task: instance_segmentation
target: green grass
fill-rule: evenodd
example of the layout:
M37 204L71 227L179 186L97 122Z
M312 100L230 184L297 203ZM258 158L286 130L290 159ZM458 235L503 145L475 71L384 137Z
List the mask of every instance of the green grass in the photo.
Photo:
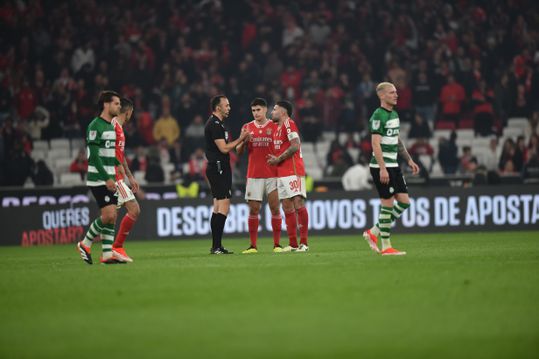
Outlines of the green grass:
M0 248L0 358L88 358L93 357L258 358L530 358L539 356L539 232L500 232L496 233L462 233L427 235L396 235L393 241L395 247L409 251L406 257L381 257L371 252L364 241L350 236L312 238L310 253L272 254L270 240L264 238L260 244L261 253L254 255L213 256L208 255L209 241L160 241L128 243L128 253L135 258L135 263L121 266L87 265L80 260L73 246L18 248ZM237 251L248 246L247 240L225 240L225 245ZM101 249L96 244L94 258Z

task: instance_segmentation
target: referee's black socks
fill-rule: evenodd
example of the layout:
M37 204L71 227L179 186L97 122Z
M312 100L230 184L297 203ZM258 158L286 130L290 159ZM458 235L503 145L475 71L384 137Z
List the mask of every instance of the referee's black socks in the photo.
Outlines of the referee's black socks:
M227 216L221 213L212 213L211 222L210 220L212 235L212 248L216 249L222 247L222 238L224 230L225 223L227 218Z

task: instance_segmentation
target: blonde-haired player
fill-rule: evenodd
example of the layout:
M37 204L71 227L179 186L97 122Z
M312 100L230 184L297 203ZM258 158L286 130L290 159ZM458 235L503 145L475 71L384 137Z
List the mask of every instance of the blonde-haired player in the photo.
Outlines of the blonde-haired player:
M373 180L380 197L381 205L378 221L372 228L365 231L363 236L373 250L384 255L403 255L407 253L391 247L390 235L392 222L399 218L404 211L410 206L410 201L406 183L397 161L397 156L400 154L411 168L414 175L419 172L419 168L407 151L399 136L400 126L398 113L394 109L397 103L398 95L395 86L388 82L382 82L376 88L376 93L380 100L380 107L375 110L369 121L373 153L370 163L370 169ZM381 237L382 247L381 252L378 246L378 237Z

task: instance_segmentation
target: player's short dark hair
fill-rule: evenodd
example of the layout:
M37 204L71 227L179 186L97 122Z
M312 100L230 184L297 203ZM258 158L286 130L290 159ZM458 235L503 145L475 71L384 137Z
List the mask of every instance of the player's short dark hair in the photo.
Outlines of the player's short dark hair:
M217 106L219 105L222 98L226 98L227 97L223 94L219 94L211 98L210 102L211 110L214 111L215 111Z
M256 98L251 102L250 106L252 107L256 106L267 107L267 103L265 99L261 98Z
M105 90L100 93L98 99L98 106L99 110L103 110L104 106L104 103L108 103L112 102L114 97L116 97L120 98L120 96L117 92L109 90Z
M276 105L282 107L286 109L288 116L292 116L293 110L293 106L291 102L284 100L280 100L282 101L277 101Z
M123 113L127 112L129 109L133 109L134 107L134 105L132 101L128 98L122 97L120 100L121 108L120 112Z

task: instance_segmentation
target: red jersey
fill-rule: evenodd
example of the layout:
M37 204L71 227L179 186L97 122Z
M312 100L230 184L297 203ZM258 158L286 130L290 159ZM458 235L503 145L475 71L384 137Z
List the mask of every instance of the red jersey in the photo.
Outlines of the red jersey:
M242 126L251 133L251 138L247 145L248 155L248 163L247 178L270 178L277 177L277 167L269 165L267 162L267 155L273 153L273 138L277 125L270 120L268 120L265 124L261 125L257 124L254 120Z
M290 141L296 138L299 140L299 134L298 129L295 123L291 118L286 119L281 126L277 125L273 138L274 152L276 156L280 155L290 147ZM299 150L294 153L294 155L284 160L277 165L277 173L278 177L285 177L294 175L301 176L305 176L305 169L301 151L301 144Z
M125 154L125 137L124 133L123 128L118 122L115 117L112 122L114 126L116 134L116 140L115 149L116 159L120 162L120 166L122 166L124 162ZM116 181L123 180L124 178L123 174L116 169Z

